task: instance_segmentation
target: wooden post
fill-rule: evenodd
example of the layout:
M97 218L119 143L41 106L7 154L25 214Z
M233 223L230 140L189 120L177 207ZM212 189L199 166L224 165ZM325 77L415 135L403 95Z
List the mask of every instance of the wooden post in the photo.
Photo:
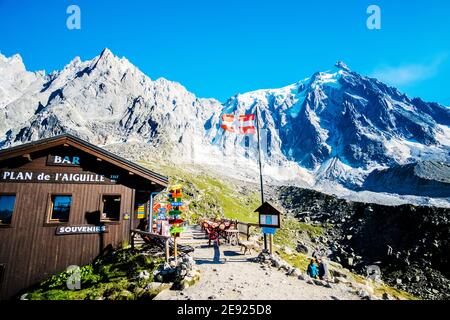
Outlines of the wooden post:
M134 246L134 241L135 233L132 231L130 231L131 237L131 247L133 251L135 247Z
M269 234L269 245L270 243L269 247L270 253L272 256L273 252L273 235L271 234Z
M177 265L177 240L176 242L177 238L178 237L174 236L174 252L175 262Z
M165 241L165 250L166 262L170 261L169 260L170 254L169 239L168 237Z

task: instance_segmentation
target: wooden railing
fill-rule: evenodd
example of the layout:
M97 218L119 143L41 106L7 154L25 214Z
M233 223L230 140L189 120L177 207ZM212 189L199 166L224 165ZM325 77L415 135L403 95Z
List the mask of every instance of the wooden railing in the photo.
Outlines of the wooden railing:
M250 234L250 228L253 227L259 227L259 224L255 223L249 223L238 221L237 222L237 227L239 231L240 234L246 236L247 240L249 240Z
M165 245L165 257L167 262L170 256L170 248L169 243L170 237L152 233L136 229L132 229L131 232L131 246L133 250L134 248L134 238L135 234L139 234L141 236L152 238L157 238L163 240Z

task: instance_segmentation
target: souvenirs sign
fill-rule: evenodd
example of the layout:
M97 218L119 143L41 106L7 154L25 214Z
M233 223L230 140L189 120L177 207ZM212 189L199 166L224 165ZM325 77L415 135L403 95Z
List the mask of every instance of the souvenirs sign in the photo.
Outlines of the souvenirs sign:
M63 226L57 227L56 231L56 235L64 235L83 234L95 234L106 233L107 231L106 225L97 226L87 225L76 225L74 226Z

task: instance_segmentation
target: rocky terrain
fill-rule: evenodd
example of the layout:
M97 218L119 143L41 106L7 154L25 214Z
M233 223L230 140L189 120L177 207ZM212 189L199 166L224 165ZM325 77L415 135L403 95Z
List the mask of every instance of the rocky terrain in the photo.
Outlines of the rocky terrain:
M321 226L325 229L324 235L316 238L310 243L299 242L298 250L307 251L309 246L315 247L318 255L326 255L331 259L356 272L364 274L367 266L377 265L381 268L383 281L425 299L450 299L450 210L445 208L426 207L409 205L393 206L352 202L310 190L293 187L282 187L277 190L280 203L287 209L289 215L309 224Z

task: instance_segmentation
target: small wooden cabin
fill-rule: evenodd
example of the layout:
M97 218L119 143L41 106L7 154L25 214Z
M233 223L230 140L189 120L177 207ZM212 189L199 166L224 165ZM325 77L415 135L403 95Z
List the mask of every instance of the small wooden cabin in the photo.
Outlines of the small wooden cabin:
M63 271L70 265L83 265L90 262L107 248L117 248L130 241L130 230L138 227L139 219L145 217L144 212L148 212L150 193L163 191L169 182L167 178L124 159L71 135L63 135L26 144L0 151L0 299L7 299L15 296L22 290L57 272Z

